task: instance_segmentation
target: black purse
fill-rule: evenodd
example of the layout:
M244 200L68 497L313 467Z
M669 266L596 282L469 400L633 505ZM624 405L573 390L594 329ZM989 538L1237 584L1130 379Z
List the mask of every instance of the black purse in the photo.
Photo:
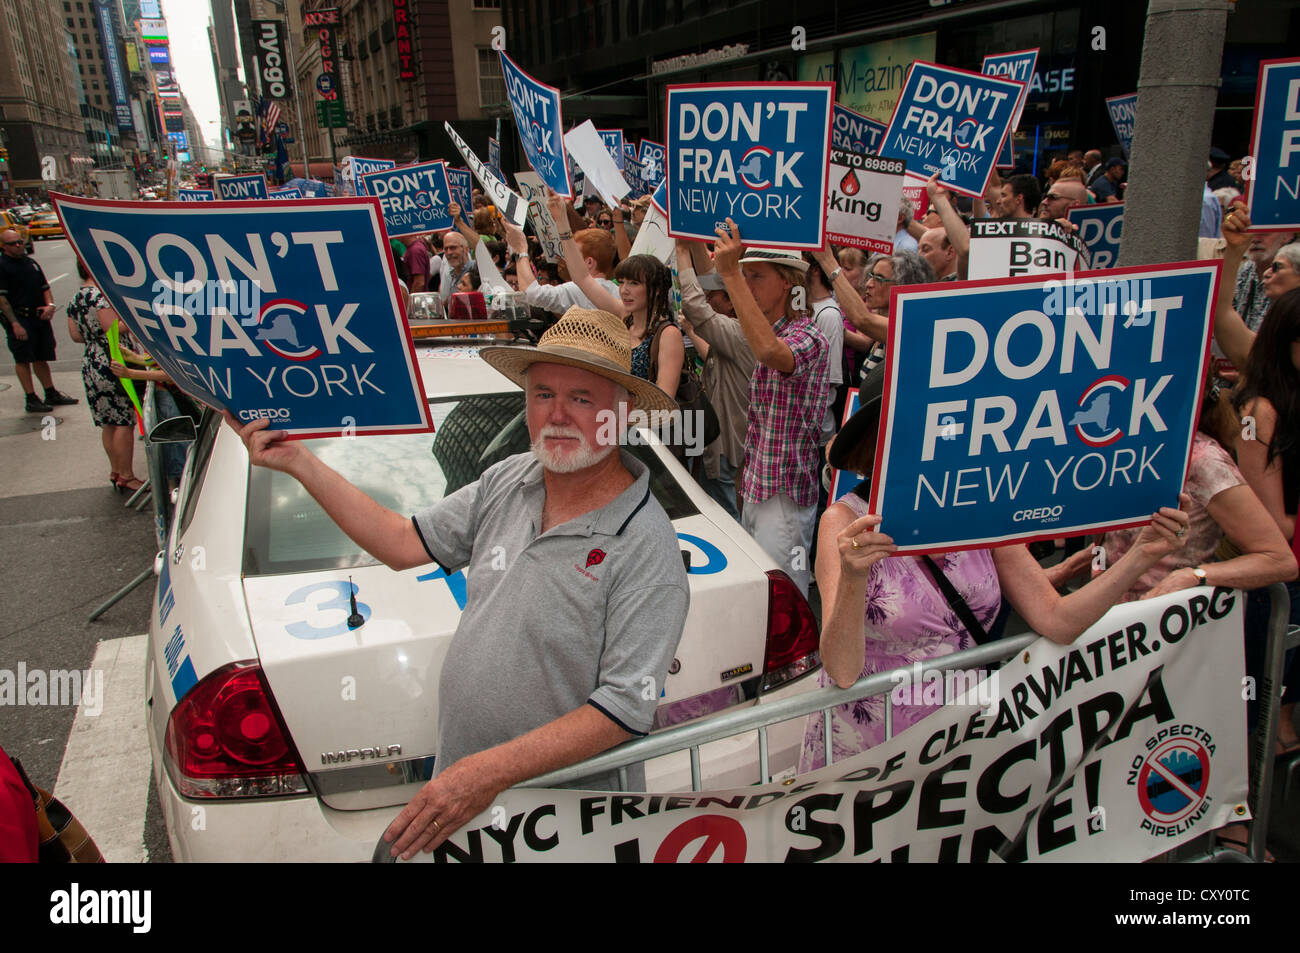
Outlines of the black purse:
M929 555L923 555L921 559L950 606L956 613L976 644L983 645L993 641L963 598Z

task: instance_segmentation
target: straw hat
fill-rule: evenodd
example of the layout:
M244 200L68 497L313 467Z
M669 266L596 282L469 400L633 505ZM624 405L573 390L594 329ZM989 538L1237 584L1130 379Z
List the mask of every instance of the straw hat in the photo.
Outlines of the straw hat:
M804 273L808 272L809 264L798 252L782 250L778 251L754 249L745 249L739 263L761 263L789 267Z
M575 307L570 308L541 338L537 347L498 346L484 348L479 353L484 360L510 380L524 388L526 371L533 363L550 363L580 368L617 383L631 393L635 407L648 412L678 410L678 402L652 383L631 375L631 353L628 330L622 319L602 310Z

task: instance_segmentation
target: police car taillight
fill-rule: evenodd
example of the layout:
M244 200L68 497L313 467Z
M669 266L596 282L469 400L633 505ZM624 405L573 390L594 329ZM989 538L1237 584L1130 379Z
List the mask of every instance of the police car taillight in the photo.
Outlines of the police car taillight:
M308 793L302 763L289 738L287 730L256 662L235 662L216 670L202 680L179 702L169 718L166 736L167 768L175 786L183 796L198 798L261 797Z
M769 583L769 608L764 668L761 690L768 691L786 684L816 668L819 664L819 628L811 608L797 586L784 572L773 570L767 572Z

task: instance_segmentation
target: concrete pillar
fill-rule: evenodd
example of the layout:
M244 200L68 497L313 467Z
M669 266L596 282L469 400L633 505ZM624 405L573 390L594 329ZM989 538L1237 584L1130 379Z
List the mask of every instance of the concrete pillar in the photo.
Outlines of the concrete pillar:
M1232 6L1230 0L1151 0L1148 10L1138 91L1136 122L1130 160L1123 233L1118 266L1131 266L1195 259L1203 193L1228 13Z

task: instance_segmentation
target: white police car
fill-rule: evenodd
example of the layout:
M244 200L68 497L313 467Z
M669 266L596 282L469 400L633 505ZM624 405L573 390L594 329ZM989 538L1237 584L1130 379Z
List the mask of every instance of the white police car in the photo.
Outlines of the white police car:
M359 551L292 478L250 465L242 442L216 415L207 414L185 466L167 549L159 555L146 678L148 725L157 788L175 860L368 860L380 834L429 776L435 759L438 673L467 596L463 574L446 575L436 564L396 573ZM817 666L817 623L800 593L750 537L700 490L662 445L628 447L651 468L653 492L673 521L690 562L691 606L682 641L662 692L660 724L815 687L803 676ZM315 440L309 445L326 462L389 508L410 514L475 479L485 467L528 446L521 391L476 356L477 346L443 344L419 353L436 433ZM757 780L757 750L753 735L707 745L702 751L705 788L744 785ZM685 753L647 764L647 784L656 791L690 787ZM773 771L796 764L802 720L771 731Z

